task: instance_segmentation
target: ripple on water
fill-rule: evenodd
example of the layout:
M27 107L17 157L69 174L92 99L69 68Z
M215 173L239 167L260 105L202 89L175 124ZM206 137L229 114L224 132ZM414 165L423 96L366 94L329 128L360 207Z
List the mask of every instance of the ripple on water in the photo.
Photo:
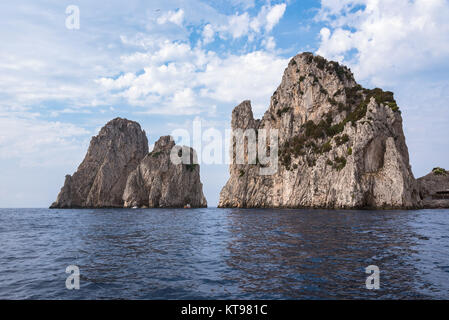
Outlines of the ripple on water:
M316 299L372 299L379 298L388 299L449 298L449 210L395 211L357 211L241 209L212 209L86 210L9 209L0 209L0 285L0 298L19 299ZM65 287L65 268L71 264L79 266L81 273L81 289L68 291ZM381 271L381 290L371 291L365 288L367 265L378 265Z

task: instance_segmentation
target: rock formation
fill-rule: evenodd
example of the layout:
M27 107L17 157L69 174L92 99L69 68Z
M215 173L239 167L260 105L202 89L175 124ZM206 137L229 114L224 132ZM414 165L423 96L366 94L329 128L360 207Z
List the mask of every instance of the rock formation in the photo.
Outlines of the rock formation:
M180 157L184 151L190 155L189 164L175 164L170 160L170 155L175 144L170 136L163 136L155 144L153 151L144 158L136 169L129 175L123 197L125 207L183 207L186 205L193 207L207 207L207 203L203 194L199 171L200 169L198 164L194 164L194 149L185 147L177 149Z
M274 175L260 175L260 169L265 166L258 161L254 164L230 164L230 178L220 194L219 207L310 207L333 208L415 208L421 205L417 184L410 167L408 151L403 132L401 114L391 92L385 92L380 89L367 90L355 82L353 75L348 68L309 53L303 53L294 57L286 68L280 85L272 96L270 106L261 120L254 120L250 102L245 101L235 108L232 114L232 129L279 130L279 168Z
M51 208L82 208L87 207L91 208L104 207L124 207L122 198L128 176L148 153L148 141L145 133L138 123L124 119L116 118L105 125L100 131L98 135L92 138L88 151L83 161L73 176L67 175L64 186L58 196L56 202L52 204Z
M420 191L420 195L423 200L423 204L425 208L449 208L449 172L444 169L440 168L434 168L431 173L425 176L418 179L418 183Z
M201 201L197 204L205 207L206 203L202 191L202 186L199 179L199 169L193 165L190 172L172 165L169 158L165 157L165 147L173 146L172 142L168 143L166 136L157 142L154 153L148 154L148 142L145 132L137 122L116 118L105 125L100 131L98 135L92 138L87 154L75 173L71 176L67 175L63 186L56 200L50 208L87 208L124 207L124 192L126 187L126 199L132 199L134 191L137 195L147 194L147 189L141 191L138 187L147 188L154 182L158 187L152 187L152 200L156 201L156 189L160 190L164 197L157 200L159 205L168 206L180 206L180 199L192 200L192 205L197 203L192 191L196 191ZM145 172L144 176L139 176L139 184L135 183L127 186L128 176L134 181L131 177L136 177L136 172ZM148 166L153 169L153 159L160 171L152 171L149 176L145 170ZM160 158L154 157L158 152L162 152ZM171 181L176 181L179 185L174 185ZM152 180L145 181L146 177ZM137 201L132 203L140 205ZM141 203L147 204L148 200ZM162 176L158 179L159 173ZM139 171L134 170L139 167Z

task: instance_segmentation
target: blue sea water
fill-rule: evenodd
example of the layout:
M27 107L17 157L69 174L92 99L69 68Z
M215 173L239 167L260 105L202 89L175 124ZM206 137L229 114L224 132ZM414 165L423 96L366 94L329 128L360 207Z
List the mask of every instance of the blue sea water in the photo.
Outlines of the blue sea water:
M0 209L0 299L424 299L449 299L449 210L389 211L274 210L268 209L209 209L128 209L74 210L23 209ZM380 290L367 290L365 284L366 276L365 267L376 264L380 270ZM71 264L80 268L80 290L66 290L66 268Z

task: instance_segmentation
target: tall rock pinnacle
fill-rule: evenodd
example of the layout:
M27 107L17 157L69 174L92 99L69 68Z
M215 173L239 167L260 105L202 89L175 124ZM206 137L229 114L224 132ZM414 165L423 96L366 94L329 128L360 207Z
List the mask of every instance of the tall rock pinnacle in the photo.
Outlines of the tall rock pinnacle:
M279 130L279 164L277 172L272 175L260 175L261 164L230 164L230 178L220 194L219 207L310 207L333 208L413 208L421 205L417 184L411 171L408 152L402 127L402 117L392 93L377 88L372 90L363 88L355 82L353 75L348 68L310 53L303 53L293 57L285 71L281 83L272 96L270 106L261 120L253 119L250 102L246 101L235 108L232 115L232 129Z
M98 135L92 138L87 154L75 173L71 176L66 176L65 183L58 196L56 202L52 204L51 208L104 207L123 207L123 193L129 173L133 171L144 157L148 154L148 141L145 133L137 122L116 118L105 125L100 131Z

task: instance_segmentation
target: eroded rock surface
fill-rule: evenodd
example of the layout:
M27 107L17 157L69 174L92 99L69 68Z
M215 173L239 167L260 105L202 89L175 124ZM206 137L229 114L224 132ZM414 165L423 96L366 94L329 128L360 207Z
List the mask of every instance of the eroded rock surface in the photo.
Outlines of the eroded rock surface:
M98 135L92 138L87 154L77 170L72 176L68 175L56 201L52 204L51 208L88 208L111 207L123 207L123 194L128 176L148 153L148 141L145 132L137 122L116 118L105 125L100 131Z
M190 164L174 164L170 159L170 155L175 144L170 136L164 136L157 141L152 152L146 156L128 178L123 197L125 207L183 207L186 205L193 207L206 207L207 203L202 190L202 184L200 180L200 169L198 164L193 164L194 150L186 147L178 149L180 155L187 149L191 156L190 160Z
M280 85L272 96L270 106L261 120L254 120L250 102L245 101L235 108L232 114L232 129L277 129L279 133L279 170L273 175L260 175L261 164L230 164L230 178L220 194L219 207L310 207L333 208L413 208L421 206L417 183L413 176L409 162L409 156L402 127L402 117L391 92L385 92L380 89L369 90L363 88L355 82L353 75L348 68L309 53L303 53L294 57L286 68Z

